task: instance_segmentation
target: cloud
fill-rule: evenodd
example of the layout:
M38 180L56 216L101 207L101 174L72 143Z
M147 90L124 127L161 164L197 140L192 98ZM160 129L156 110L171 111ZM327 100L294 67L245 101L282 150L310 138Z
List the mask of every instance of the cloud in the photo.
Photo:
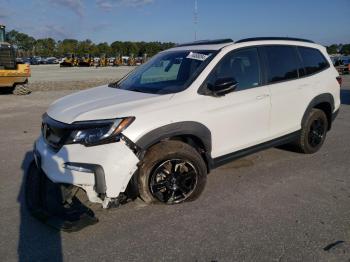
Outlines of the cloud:
M62 26L48 24L35 29L35 31L34 36L37 38L47 38L49 37L57 40L58 39L63 39L70 38L72 37L71 33Z
M113 8L113 4L110 1L106 0L97 0L96 3L98 7L104 10L109 11Z
M82 17L84 14L84 6L82 0L50 0L51 3L65 7L72 10L72 11L80 17Z
M111 27L112 25L112 23L107 22L103 22L98 24L97 24L91 28L92 32L97 33L95 32L99 32Z
M153 0L96 0L96 3L98 7L104 10L109 11L115 7L118 6L134 7L138 7L153 3L155 1Z

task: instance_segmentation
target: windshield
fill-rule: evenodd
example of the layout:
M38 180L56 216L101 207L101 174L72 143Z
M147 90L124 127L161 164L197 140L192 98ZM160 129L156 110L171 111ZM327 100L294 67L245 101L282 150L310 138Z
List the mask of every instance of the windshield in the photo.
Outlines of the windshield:
M188 50L184 51L169 51L160 53L148 62L134 70L127 76L119 82L117 83L116 87L125 90L147 93L160 94L166 94L179 92L185 90L192 82L209 62L214 56L215 51L203 51Z

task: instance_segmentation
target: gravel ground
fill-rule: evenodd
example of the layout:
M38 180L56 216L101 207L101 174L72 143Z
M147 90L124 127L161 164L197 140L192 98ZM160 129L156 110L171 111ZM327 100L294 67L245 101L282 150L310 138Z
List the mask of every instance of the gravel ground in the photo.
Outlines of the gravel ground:
M31 68L32 75L29 81L30 88L34 91L42 91L65 90L80 90L106 84L117 81L134 68L134 67L123 66L119 67L106 67L102 68L88 67L72 67L60 68L59 65L32 65Z
M22 184L24 171L32 157L31 151L33 143L40 131L41 116L52 101L74 91L35 92L28 96L21 97L10 95L0 96L1 123L0 150L0 163L2 172L0 179L0 253L2 261L178 261L350 261L350 76L345 76L342 91L342 107L338 117L321 151L313 155L304 155L281 149L270 149L233 162L213 171L209 177L206 189L201 197L195 202L172 206L155 205L147 206L139 200L99 214L100 222L96 225L72 234L56 232L29 216L24 206ZM333 243L337 244L325 252L325 247Z

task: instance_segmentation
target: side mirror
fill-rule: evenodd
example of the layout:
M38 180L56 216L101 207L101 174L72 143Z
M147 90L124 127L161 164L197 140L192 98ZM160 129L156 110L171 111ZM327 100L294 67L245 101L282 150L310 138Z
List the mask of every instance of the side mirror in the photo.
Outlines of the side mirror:
M238 82L233 78L220 78L216 80L214 85L209 85L208 87L211 92L216 96L223 96L235 90L238 85Z

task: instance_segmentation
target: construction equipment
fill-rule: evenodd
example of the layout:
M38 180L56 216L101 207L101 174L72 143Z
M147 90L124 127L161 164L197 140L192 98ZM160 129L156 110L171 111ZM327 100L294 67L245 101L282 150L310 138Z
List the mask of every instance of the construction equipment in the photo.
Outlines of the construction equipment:
M17 64L16 59L15 51L14 47L5 41L5 26L0 25L0 91L10 92L16 95L23 95L31 93L31 91L27 85L30 74L30 66L27 64Z
M128 60L128 66L135 66L136 65L136 61L133 54L131 54Z
M115 59L114 62L114 66L122 66L123 65L123 61L121 55L118 54Z
M100 56L102 57L100 57L98 66L100 67L104 67L108 66L108 59L104 53L103 55Z
M90 54L86 54L86 55L82 57L79 61L79 66L82 67L89 67L94 65L94 60Z
M76 56L75 54L67 54L66 57L64 57L62 62L60 63L60 67L69 67L78 66L79 64L79 60Z

